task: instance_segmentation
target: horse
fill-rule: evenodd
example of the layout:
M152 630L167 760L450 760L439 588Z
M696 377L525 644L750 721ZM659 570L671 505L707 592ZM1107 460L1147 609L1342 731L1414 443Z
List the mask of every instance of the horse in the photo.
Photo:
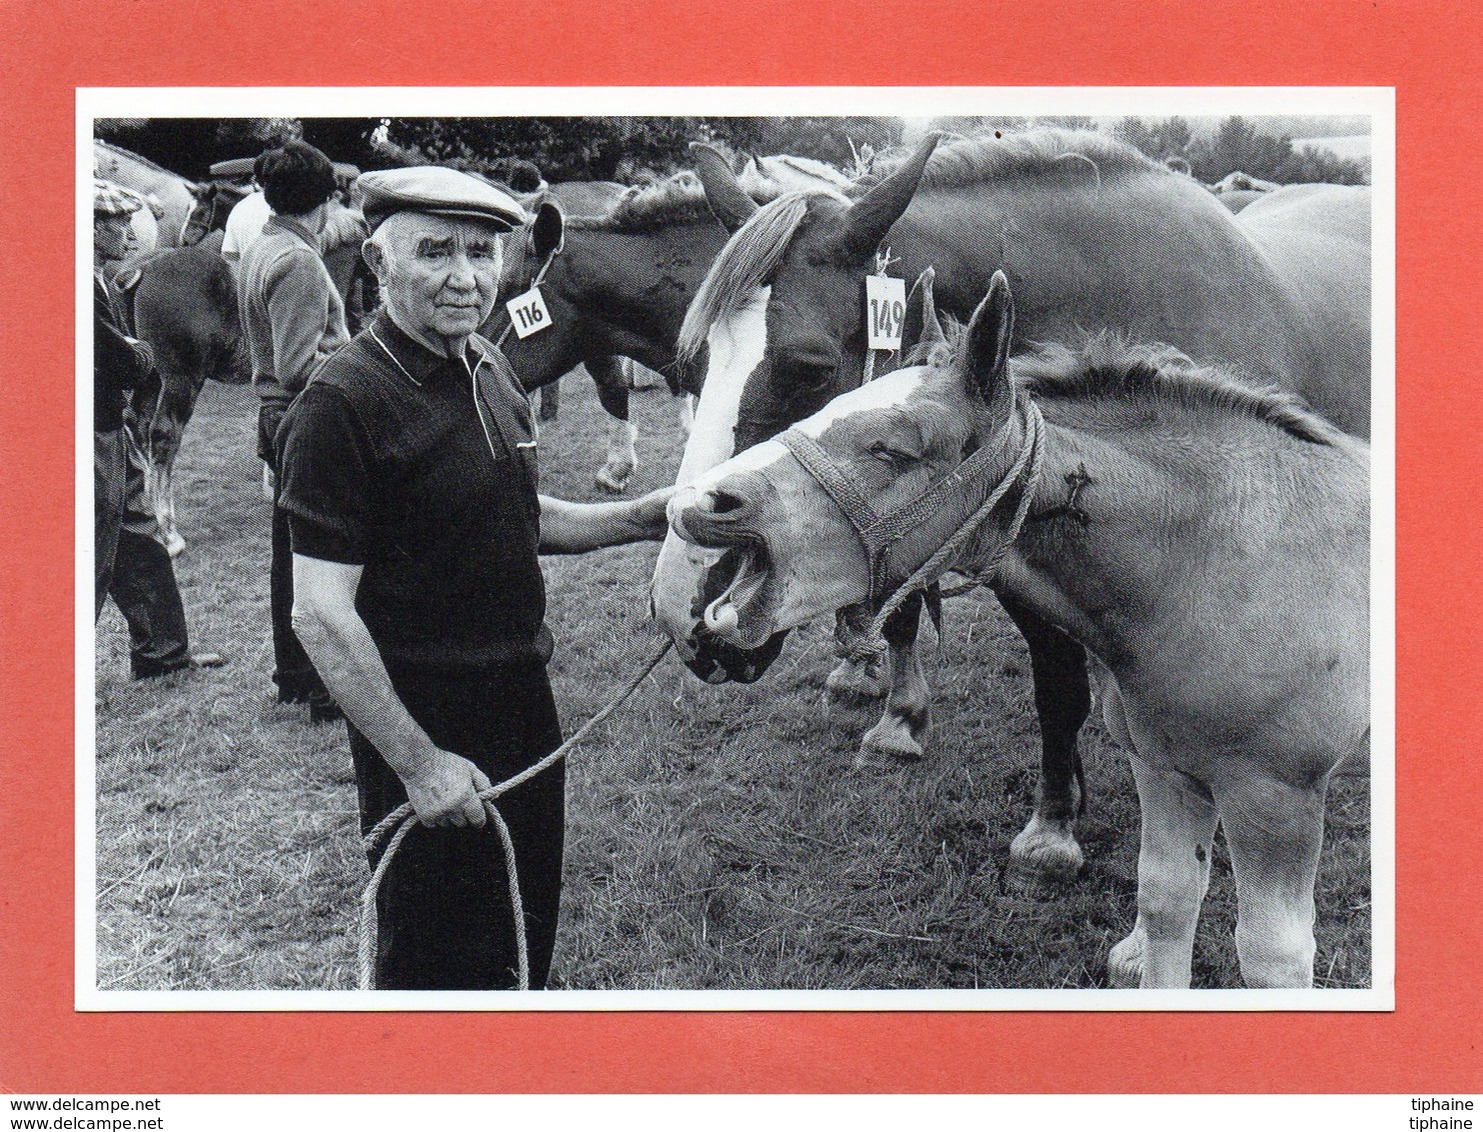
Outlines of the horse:
M992 271L1003 268L1018 290L1025 340L1067 340L1099 327L1120 330L1136 339L1166 341L1198 360L1222 359L1253 384L1283 383L1352 434L1367 435L1369 423L1369 190L1334 186L1293 187L1235 217L1203 186L1105 135L1057 129L959 140L938 151L932 134L895 168L863 179L849 191L791 194L752 208L720 162L697 167L714 209L740 225L701 286L682 329L679 357L700 357L710 328L727 319L738 342L764 293L765 342L730 355L751 359L735 414L733 451L741 451L816 411L833 396L861 384L867 366L863 278L887 265L909 278L936 264L938 298L950 315L967 318ZM1092 704L1082 648L1008 593L1000 600L1028 643L1043 747L1041 787L1032 820L1011 848L1016 866L1045 877L1075 874L1083 860L1072 825L1084 795L1076 740ZM724 641L698 616L722 591L705 561L672 546L662 552L651 592L655 615L692 671L709 681L756 679L779 653L781 641L746 650ZM919 602L912 600L888 629L890 689L881 720L863 739L862 756L921 758L930 720L924 682L913 646ZM829 677L831 692L859 686L861 665L845 662Z
M152 346L156 364L153 388L136 391L133 401L136 424L131 431L145 469L145 490L165 546L173 556L186 546L176 524L172 487L173 471L183 434L205 379L240 382L236 359L241 333L232 272L217 252L202 246L162 250L141 263L126 293L135 335Z
M674 532L728 561L736 573L719 630L734 646L751 647L816 615L866 600L883 614L949 569L995 584L1088 648L1099 661L1100 703L1107 728L1131 757L1141 811L1136 923L1109 955L1109 981L1116 986L1188 988L1194 937L1218 824L1229 848L1238 894L1236 941L1243 981L1251 987L1312 987L1316 880L1328 776L1368 744L1368 448L1282 392L1257 390L1165 347L1136 346L1106 334L1077 352L1058 345L1009 367L1015 305L1005 275L997 271L957 353L929 344L926 365L911 365L844 394L771 440L729 459L671 498L669 514Z
M173 469L183 435L206 379L238 384L250 379L250 364L242 337L232 268L220 257L222 234L230 208L246 193L228 181L214 181L195 190L192 209L181 229L185 244L124 265L113 277L131 312L136 334L154 347L160 385L146 396L136 396L136 403L149 407L138 431L145 469L145 489L167 550L177 556L187 545L176 524L173 494ZM319 244L326 268L346 302L347 322L363 310L354 300L356 275L366 230L361 213L331 198ZM355 167L336 165L337 172Z
M131 151L104 141L93 139L94 176L110 181L129 189L150 201L156 212L159 228L158 247L181 246L183 232L196 204L196 187L194 183Z
M539 286L551 316L549 328L521 340L508 332L509 316L500 304L480 333L497 340L527 390L541 388L583 363L597 382L600 401L615 421L607 460L596 478L600 487L617 493L625 489L636 467L635 432L628 418L629 379L613 359L626 357L662 374L674 393L699 394L700 374L677 364L675 347L686 308L715 256L725 244L728 235L711 210L702 184L687 170L650 186L626 189L603 213L573 216L560 205L562 187L552 185L548 199L534 204L537 219L524 234L513 235L500 293L507 298L528 289L544 267ZM794 158L763 158L738 188L754 207L782 192L840 183L842 175L821 163Z

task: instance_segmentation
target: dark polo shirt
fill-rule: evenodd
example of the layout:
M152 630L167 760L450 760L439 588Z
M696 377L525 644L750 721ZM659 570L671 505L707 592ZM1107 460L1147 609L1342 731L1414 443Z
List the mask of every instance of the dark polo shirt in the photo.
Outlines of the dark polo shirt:
M527 400L509 364L488 341L475 337L460 360L443 359L403 333L383 311L373 324L322 365L286 415L277 436L281 463L280 504L289 514L293 550L305 556L364 567L356 605L392 674L545 665L553 646L544 622L545 594L538 556L539 526L535 440Z

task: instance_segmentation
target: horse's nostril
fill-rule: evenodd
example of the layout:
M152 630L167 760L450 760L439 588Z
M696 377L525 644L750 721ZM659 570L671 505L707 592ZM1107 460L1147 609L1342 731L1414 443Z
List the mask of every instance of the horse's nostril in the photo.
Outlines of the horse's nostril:
M711 494L711 511L717 515L723 515L743 509L745 504L741 497L726 491L716 491Z

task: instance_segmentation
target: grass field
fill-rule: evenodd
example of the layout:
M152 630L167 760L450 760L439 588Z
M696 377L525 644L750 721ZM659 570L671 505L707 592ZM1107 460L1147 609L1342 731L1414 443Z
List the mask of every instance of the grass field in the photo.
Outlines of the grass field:
M859 736L874 719L864 708L826 708L823 693L833 626L818 624L795 633L773 671L752 687L703 686L670 658L570 761L566 888L552 986L585 989L1102 987L1107 950L1132 927L1138 815L1127 761L1093 723L1082 736L1092 804L1078 831L1088 863L1074 883L1026 892L1005 877L1009 841L1029 816L1039 749L1023 646L989 594L948 602L942 642L929 663L935 726L926 761L882 770L853 769ZM354 987L357 899L368 875L356 832L354 779L341 725L310 726L300 710L272 702L267 586L269 508L261 496L252 438L256 404L249 389L210 385L201 398L177 470L179 521L190 546L176 564L195 645L228 653L229 666L135 685L128 680L124 623L110 605L97 627L97 986L102 989L348 989ZM551 672L567 734L589 718L654 646L646 615L652 546L546 560L551 626L559 643ZM1331 791L1319 899L1318 985L1364 987L1371 983L1368 780L1339 777ZM561 419L542 431L542 489L567 498L590 499L605 423L581 377L566 380ZM1194 957L1196 986L1239 986L1232 935L1235 889L1220 845ZM634 397L643 466L634 491L666 483L679 457L674 407L661 391Z

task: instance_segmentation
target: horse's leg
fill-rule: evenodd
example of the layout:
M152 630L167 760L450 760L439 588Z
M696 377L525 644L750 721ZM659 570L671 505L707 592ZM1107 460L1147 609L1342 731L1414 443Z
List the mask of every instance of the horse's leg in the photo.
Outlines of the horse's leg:
M871 755L883 755L895 760L916 760L922 758L930 714L930 694L920 662L917 640L923 598L921 592L915 592L883 623L883 635L889 647L890 688L881 720L864 737L856 766L868 765Z
M1092 706L1084 650L1078 643L1009 594L1000 593L998 598L1028 644L1035 700L1042 741L1041 775L1034 812L1027 826L1013 839L1010 852L1013 869L1029 878L1073 878L1083 866L1083 856L1073 831L1078 809L1078 789L1082 784L1077 738Z
M875 699L886 693L887 688L882 658L879 654L872 654L861 660L850 659L855 647L864 635L872 619L871 609L864 605L854 605L837 612L835 630L836 654L841 659L825 680L826 694L833 700L841 702Z
M613 420L605 463L596 476L596 484L600 489L616 494L625 491L637 466L636 440L638 431L629 421L629 396L631 379L624 360L610 356L585 362L596 384L600 402Z
M1230 851L1238 898L1237 949L1244 983L1250 987L1311 988L1316 941L1313 932L1315 912L1314 893L1322 839L1327 777L1312 787L1292 786L1273 777L1260 777L1218 787L1215 798Z
M1130 756L1141 810L1138 873L1137 917L1132 934L1112 949L1108 961L1109 983L1115 987L1189 988L1194 938L1200 908L1208 888L1212 842L1218 815L1208 788L1178 770L1152 765L1135 753Z
M180 556L187 545L177 526L175 502L173 490L173 473L179 451L178 444L168 455L159 469L158 497L159 501L157 513L165 548L172 558Z
M539 420L543 422L552 422L558 419L559 413L560 389L560 377L540 387L539 410Z

